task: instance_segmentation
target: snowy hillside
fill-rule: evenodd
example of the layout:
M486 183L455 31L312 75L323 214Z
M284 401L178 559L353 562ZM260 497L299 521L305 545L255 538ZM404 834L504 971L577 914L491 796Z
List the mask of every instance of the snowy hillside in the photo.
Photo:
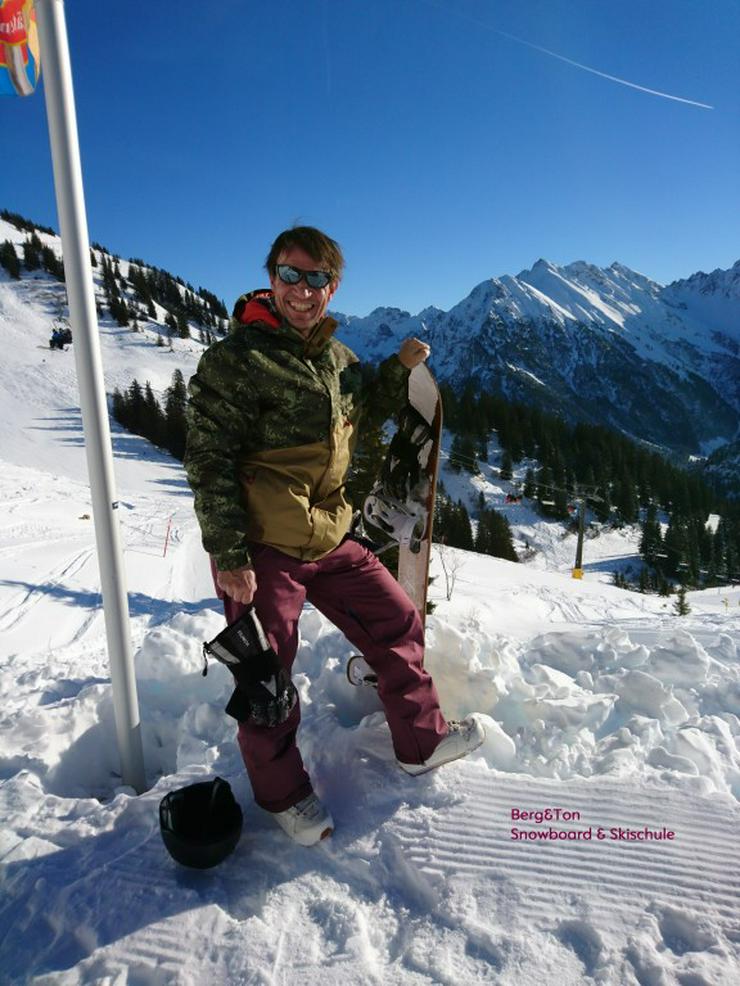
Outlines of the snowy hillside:
M576 541L520 504L506 507L518 543L534 549L531 562L519 565L460 551L436 552L426 656L449 717L480 712L489 734L474 757L414 779L398 770L375 692L349 687L344 670L351 645L314 609L302 614L296 680L304 711L300 744L317 788L338 825L333 838L308 851L290 843L269 816L254 806L224 705L230 691L227 671L214 665L204 679L199 645L222 627L182 467L144 441L114 428L114 449L149 789L141 796L121 788L73 356L46 346L61 286L46 275L13 283L0 270L0 503L2 507L0 569L0 816L1 820L0 981L10 984L357 984L587 984L610 986L724 986L740 978L740 902L738 898L740 763L740 588L688 593L692 613L679 619L669 601L612 587L611 572L637 554L634 531L587 541L584 580L569 577ZM160 840L156 807L166 791L217 774L229 780L246 816L242 838L231 860L210 872L185 871L168 856ZM137 334L104 321L101 332L107 387L126 387L134 376L164 390L176 366L188 377L203 347L194 340L173 339L173 351L157 346L153 328ZM471 493L503 507L507 489L486 466ZM470 480L446 470L443 479L452 496L471 495Z
M610 425L637 439L649 441L681 453L707 453L736 436L740 422L740 304L736 270L699 276L666 288L618 263L604 269L580 261L561 267L540 259L530 270L484 281L447 313L432 308L414 316L396 309L379 309L362 319L342 316L341 337L359 351L375 359L393 350L404 335L424 333L433 346L433 364L438 376L462 387L469 380L573 419Z

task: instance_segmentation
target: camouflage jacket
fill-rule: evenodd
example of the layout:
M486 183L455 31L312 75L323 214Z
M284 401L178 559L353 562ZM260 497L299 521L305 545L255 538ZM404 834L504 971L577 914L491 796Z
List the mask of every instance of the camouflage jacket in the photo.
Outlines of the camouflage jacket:
M270 291L257 291L238 299L228 336L205 351L189 384L188 433L184 464L193 492L205 550L211 554L220 570L231 570L250 563L249 542L266 543L296 558L315 560L337 547L350 528L352 509L344 494L344 485L364 404L368 403L356 354L332 337L338 323L326 316L306 339L278 316ZM388 417L401 407L409 374L395 355L383 362L372 392L372 408Z

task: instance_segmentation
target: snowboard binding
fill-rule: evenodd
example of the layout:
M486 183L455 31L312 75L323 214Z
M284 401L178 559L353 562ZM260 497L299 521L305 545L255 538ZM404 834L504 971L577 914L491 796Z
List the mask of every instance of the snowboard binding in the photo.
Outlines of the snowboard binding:
M375 485L363 503L363 517L371 525L381 530L393 541L401 546L407 546L412 553L418 553L426 525L426 513L421 506L412 502L397 500L387 495L382 483Z
M424 506L428 497L429 483L424 471L433 442L433 434L430 425L416 409L408 405L400 412L398 430L392 439L379 481L374 485L363 504L363 516L367 523L384 532L391 540L415 554L419 552L427 524L428 513Z
M380 479L380 483L390 498L404 501L410 498L423 500L426 496L428 486L424 471L433 443L433 434L431 426L420 413L412 405L406 405L398 415L398 429L391 441Z
M362 686L371 687L377 689L378 681L377 676L364 658L360 655L354 655L349 658L346 668L347 677L351 685L358 687Z

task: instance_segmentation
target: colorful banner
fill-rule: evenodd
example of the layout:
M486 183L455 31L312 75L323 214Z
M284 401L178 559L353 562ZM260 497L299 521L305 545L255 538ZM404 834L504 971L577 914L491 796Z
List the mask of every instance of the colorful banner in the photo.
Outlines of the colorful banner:
M33 0L0 0L0 95L13 95L24 96L31 95L34 91L40 75L40 54L36 15L33 5Z

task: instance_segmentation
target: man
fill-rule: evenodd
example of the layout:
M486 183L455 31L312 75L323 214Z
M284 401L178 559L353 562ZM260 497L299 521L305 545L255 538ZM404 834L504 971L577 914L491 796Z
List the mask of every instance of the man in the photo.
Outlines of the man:
M429 347L417 338L405 340L397 354L382 362L371 395L365 394L357 356L332 336L338 324L325 313L341 279L344 262L339 244L313 227L295 227L278 235L265 262L271 287L240 297L234 309L230 334L206 350L190 383L189 426L185 463L206 550L210 553L217 590L230 625L251 605L284 669L289 673L298 647L298 620L306 598L331 620L360 651L376 673L397 759L404 770L415 775L468 753L482 742L485 732L475 718L448 724L442 715L434 683L422 665L424 640L419 614L400 586L367 548L349 535L352 510L344 495L344 484L362 412L370 410L383 420L402 406L410 370L429 356ZM238 741L256 799L299 844L310 845L333 832L332 818L313 791L295 741L300 711L297 702L286 719L275 726L259 725L248 715L239 722Z

